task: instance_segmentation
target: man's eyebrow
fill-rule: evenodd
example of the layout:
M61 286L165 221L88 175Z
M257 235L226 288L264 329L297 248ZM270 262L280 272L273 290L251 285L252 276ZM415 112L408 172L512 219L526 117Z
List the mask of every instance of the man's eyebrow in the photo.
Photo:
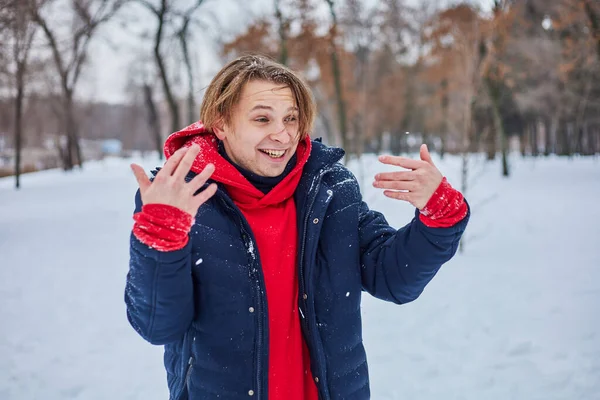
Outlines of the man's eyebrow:
M257 110L266 110L273 111L273 108L269 106L265 105L258 104L251 109L250 112ZM286 111L297 111L299 110L298 107L294 106L290 106Z
M272 107L264 105L259 104L259 105L254 106L250 111L251 112L255 110L263 109L272 111L273 109Z

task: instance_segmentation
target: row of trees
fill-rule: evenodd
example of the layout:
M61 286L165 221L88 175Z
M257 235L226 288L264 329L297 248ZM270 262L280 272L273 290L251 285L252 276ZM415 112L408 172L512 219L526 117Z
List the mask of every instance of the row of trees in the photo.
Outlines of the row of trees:
M182 121L182 109L186 109L187 121L195 119L196 110L193 63L190 49L195 33L204 23L197 15L205 0L174 1L170 0L0 0L0 104L11 104L12 113L0 112L0 131L14 131L12 143L16 151L15 166L18 188L21 163L20 158L25 130L34 141L40 127L38 121L42 118L62 134L55 136L57 149L64 169L69 170L84 163L79 139L89 136L89 131L82 132L82 125L94 108L78 95L84 69L89 65L91 43L101 40L110 41L109 29L118 29L122 35L133 35L140 43L138 55L130 71L129 96L135 104L127 105L134 111L128 120L139 123L142 119L155 148L161 148L163 137L161 114L163 99L167 106L171 131L178 129ZM176 92L182 81L179 76L183 70L186 74L187 100L184 106ZM94 66L88 70L87 80L93 81ZM161 89L162 95L156 96L157 87ZM124 129L118 135L133 131ZM47 120L49 107L52 115ZM140 110L144 115L140 120Z
M58 146L65 169L69 169L76 165L81 165L82 161L77 124L74 112L75 105L74 100L75 90L80 79L82 69L87 57L91 40L101 25L109 20L122 5L121 1L102 1L95 3L83 1L73 1L72 6L73 13L68 21L64 21L58 2L27 0L8 0L2 4L0 20L0 33L3 39L2 53L13 55L2 61L7 79L14 78L12 85L16 93L14 103L14 122L16 158L15 167L17 178L17 188L20 163L20 152L23 133L24 105L26 86L34 70L40 71L49 78L50 85L55 86L58 102L54 104L55 110L66 138L66 144ZM37 35L42 35L47 43L45 50L50 53L49 58L31 60ZM49 61L53 63L55 73L50 75L50 71L43 66ZM65 30L69 30L66 39L62 34Z
M367 150L381 151L385 135L391 136L391 150L396 153L407 150L406 132L418 132L429 142L440 139L439 151L463 152L485 150L492 159L498 153L503 155L503 174L508 175L507 151L509 136L520 136L523 153L592 154L600 150L600 3L592 0L519 1L493 0L491 12L483 12L473 4L462 3L445 8L436 8L434 2L420 2L415 8L400 0L369 2L354 0L338 1L278 0L275 14L257 21L244 33L224 45L223 54L230 58L242 52L260 50L305 73L314 89L319 103L321 130L355 155Z
M172 132L197 118L198 95L202 94L195 62L199 41L214 33L211 39L220 48L223 61L248 51L265 53L302 72L312 86L319 107L318 134L344 147L351 156L385 149L397 153L409 150L408 133L415 134L441 152L487 151L490 158L503 154L503 174L508 175L508 138L519 136L523 154L593 154L600 151L600 4L593 0L491 0L491 11L486 12L467 2L441 7L435 0L419 1L415 7L402 0L273 0L272 9L247 27L241 34L223 41L223 28L206 29L217 18L211 14L209 0L0 0L0 131L14 131L12 141L16 151L15 167L18 176L23 138L32 139L40 129L40 118L47 124L50 119L64 138L56 143L64 169L83 164L80 139L92 135L88 115L114 115L116 111L90 104L77 95L84 70L88 73L82 80L93 80L94 68L88 68L91 42L106 39L105 32L118 30L143 44L130 70L129 103L118 120L125 126L116 136L142 132L155 149L161 148L165 132ZM138 134L123 141L134 148L142 145ZM109 131L104 118L93 119L103 130ZM45 117L23 119L34 110Z

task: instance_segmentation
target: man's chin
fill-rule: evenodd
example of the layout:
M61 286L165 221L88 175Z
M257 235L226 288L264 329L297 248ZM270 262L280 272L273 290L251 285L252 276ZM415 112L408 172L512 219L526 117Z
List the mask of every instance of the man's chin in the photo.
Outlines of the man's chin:
M274 178L279 176L283 173L283 169L282 171L271 171L265 174L261 175L261 176L265 177Z
M280 176L284 171L286 167L280 168L276 168L270 167L272 168L264 168L259 171L255 171L255 173L259 175L259 176L273 178Z

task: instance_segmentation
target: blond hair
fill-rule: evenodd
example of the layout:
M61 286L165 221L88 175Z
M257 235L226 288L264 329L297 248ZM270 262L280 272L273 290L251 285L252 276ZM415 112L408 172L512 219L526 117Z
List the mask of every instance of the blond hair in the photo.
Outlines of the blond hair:
M247 82L254 81L265 81L287 86L292 92L298 108L298 123L300 140L304 139L312 130L316 112L316 106L310 88L300 76L290 69L265 56L254 54L249 54L237 58L230 62L217 73L207 88L200 110L200 119L208 129L213 129L220 120L229 125L232 120L232 111L239 102L242 90Z

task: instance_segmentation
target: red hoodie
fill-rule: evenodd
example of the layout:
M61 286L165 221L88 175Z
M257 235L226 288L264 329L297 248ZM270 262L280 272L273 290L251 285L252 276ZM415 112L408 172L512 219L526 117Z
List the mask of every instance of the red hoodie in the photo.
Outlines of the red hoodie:
M310 371L308 352L302 336L298 308L298 279L296 267L298 235L297 230L296 205L293 196L311 149L311 143L308 137L298 145L296 166L282 181L265 195L243 177L241 173L218 153L218 139L211 133L207 132L201 123L196 123L183 130L172 134L165 143L165 154L168 158L180 147L197 143L202 148L191 169L198 174L209 163L213 163L216 169L211 178L223 184L234 202L240 209L250 226L255 237L265 282L269 320L269 400L318 400L317 390Z

